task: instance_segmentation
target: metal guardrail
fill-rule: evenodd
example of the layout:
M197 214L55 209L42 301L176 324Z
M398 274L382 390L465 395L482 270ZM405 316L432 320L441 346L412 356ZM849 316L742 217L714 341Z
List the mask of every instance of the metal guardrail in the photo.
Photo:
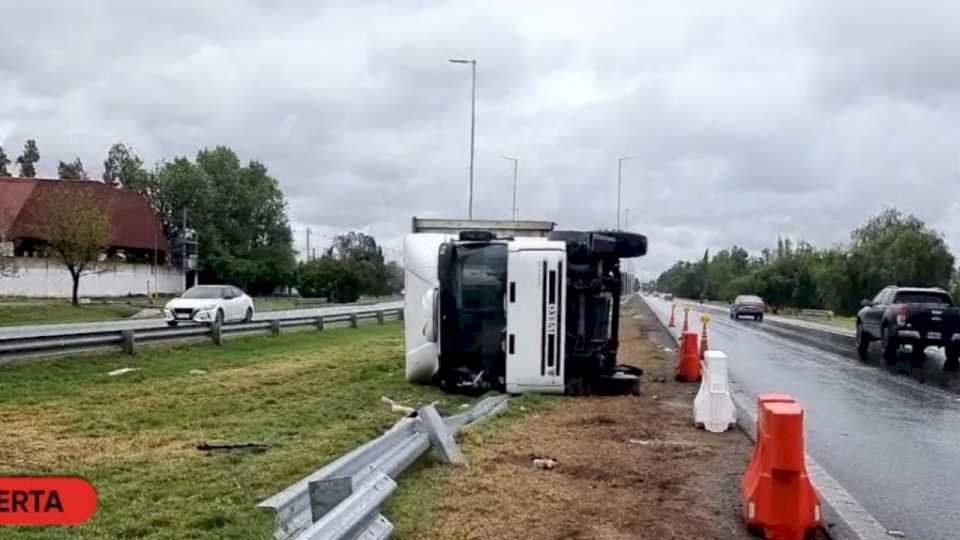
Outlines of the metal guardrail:
M803 309L799 313L800 316L805 317L826 318L829 319L834 319L834 313L832 310L810 309Z
M461 458L452 437L464 426L505 409L508 403L508 396L500 395L483 399L469 411L441 419L432 404L419 410L417 418L403 418L382 435L358 447L262 502L257 506L274 511L274 536L276 540L327 539L331 540L376 539L388 538L394 527L380 512L380 506L396 487L396 477L433 446L445 461L456 462Z
M77 352L108 348L117 348L129 354L135 354L138 343L165 342L196 339L207 337L215 344L222 345L224 335L241 335L259 333L279 334L285 329L312 327L322 330L327 326L345 324L356 328L361 321L375 320L382 325L387 318L403 319L403 308L371 310L359 307L356 311L344 313L308 316L302 315L290 315L267 320L224 325L169 327L117 330L94 330L55 336L47 335L36 335L0 337L0 364L20 356L50 353Z

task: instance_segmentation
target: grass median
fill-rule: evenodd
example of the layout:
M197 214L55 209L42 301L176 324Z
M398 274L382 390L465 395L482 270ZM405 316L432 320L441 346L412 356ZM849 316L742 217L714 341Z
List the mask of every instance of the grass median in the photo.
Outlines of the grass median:
M94 520L83 526L70 528L0 528L0 538L271 538L271 515L254 507L256 503L389 427L398 418L379 399L385 395L412 406L436 400L453 410L466 400L429 387L409 385L404 379L401 324L387 325L230 340L222 349L205 345L146 350L138 356L106 355L62 359L5 367L0 374L0 474L67 474L87 477L99 491L100 505ZM202 441L229 443L263 443L269 446L261 454L248 451L204 452L195 448ZM106 375L112 370L127 367L140 370L116 376Z
M138 312L140 308L127 305L91 305L73 306L68 300L60 301L47 301L25 300L23 301L0 302L0 326L25 325L49 323L67 323L103 321L121 319L128 317Z

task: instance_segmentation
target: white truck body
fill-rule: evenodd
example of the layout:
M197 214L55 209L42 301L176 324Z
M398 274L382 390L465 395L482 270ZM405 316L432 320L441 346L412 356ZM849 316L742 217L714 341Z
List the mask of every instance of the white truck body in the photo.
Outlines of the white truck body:
M507 269L508 291L505 298L507 326L504 347L506 351L506 391L512 393L536 392L543 393L563 393L565 336L563 329L566 269L566 246L563 242L531 237L502 240L508 247ZM405 338L405 372L408 382L429 383L439 370L439 333L437 296L436 289L439 284L437 275L438 255L441 244L456 238L452 235L431 233L414 233L406 236L404 242L405 293L404 304Z

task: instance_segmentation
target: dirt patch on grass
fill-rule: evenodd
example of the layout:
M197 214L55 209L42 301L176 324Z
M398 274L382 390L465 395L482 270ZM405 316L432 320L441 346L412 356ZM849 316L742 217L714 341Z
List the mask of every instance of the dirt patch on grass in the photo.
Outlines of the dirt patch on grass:
M495 433L465 434L464 446L472 465L445 476L442 495L437 498L438 511L430 529L416 533L417 538L445 538L609 539L630 538L671 539L750 539L739 516L739 479L750 458L751 442L738 430L713 435L692 426L691 407L698 385L673 382L674 355L663 350L671 344L664 340L659 324L643 311L628 309L621 323L621 357L624 362L640 366L645 372L641 396L562 398ZM533 466L533 459L556 459L556 468L545 470Z

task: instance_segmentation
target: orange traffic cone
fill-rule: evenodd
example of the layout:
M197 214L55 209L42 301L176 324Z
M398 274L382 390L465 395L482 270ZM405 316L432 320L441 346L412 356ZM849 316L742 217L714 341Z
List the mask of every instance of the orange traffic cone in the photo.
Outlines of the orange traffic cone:
M676 367L676 380L683 382L696 382L700 381L702 377L700 360L698 358L698 335L694 332L683 332L681 339L681 345L678 354L678 361Z
M674 315L676 306L676 304L672 304L671 307L670 318L667 326L670 328L674 328L675 326L675 319Z
M802 540L820 525L821 509L818 495L811 483L806 470L803 435L803 408L796 403L766 402L758 412L757 451L743 478L741 487L744 518L748 526L762 531L765 538L784 540Z
M689 313L690 309L689 307L685 307L683 308L684 316L683 323L682 332L688 332L689 330Z
M710 318L706 313L701 316L701 324L702 330L700 340L699 360L704 360L705 351L709 350L707 328Z

